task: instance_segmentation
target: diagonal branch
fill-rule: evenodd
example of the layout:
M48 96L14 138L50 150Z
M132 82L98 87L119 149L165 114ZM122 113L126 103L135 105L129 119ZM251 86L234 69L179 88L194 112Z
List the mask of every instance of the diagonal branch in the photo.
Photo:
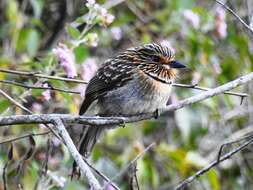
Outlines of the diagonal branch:
M32 112L21 104L14 99L1 89L0 90L0 94L1 94L7 99L18 107L30 114L32 114Z
M195 180L195 179L209 171L209 170L217 165L222 162L228 159L245 148L249 145L253 143L253 138L251 138L251 139L245 142L241 145L235 149L231 151L223 156L218 160L216 160L212 162L207 166L203 168L197 172L193 175L189 177L182 182L173 189L178 190L182 189Z
M251 34L253 34L253 30L242 18L229 7L225 4L219 0L215 0L215 1L227 10L239 20L243 25L243 26L251 32Z
M176 83L172 83L172 86L184 88L189 88L198 90L205 91L212 90L211 88L203 87L196 85L182 84ZM250 96L246 93L242 93L229 91L226 91L222 93L225 93L223 94L238 96L242 98Z
M238 78L225 84L215 88L191 97L184 100L177 102L179 103L172 104L161 110L161 112L169 111L173 111L181 108L192 104L198 102L202 101L209 98L225 92L226 91L233 89L241 85L246 84L253 80L253 72L250 73L244 76Z
M78 166L79 166L82 173L82 174L86 176L89 183L92 189L96 190L101 189L101 187L99 183L93 174L90 170L89 167L84 161L82 157L77 150L73 142L65 128L65 127L61 119L56 119L51 122L54 123L56 131L58 132L64 141L70 153L76 162Z

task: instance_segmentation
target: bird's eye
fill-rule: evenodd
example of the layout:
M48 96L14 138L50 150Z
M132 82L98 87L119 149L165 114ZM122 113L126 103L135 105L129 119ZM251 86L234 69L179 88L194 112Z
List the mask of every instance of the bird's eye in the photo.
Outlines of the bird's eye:
M160 60L160 56L154 55L152 55L151 58L152 61L155 62L159 62Z

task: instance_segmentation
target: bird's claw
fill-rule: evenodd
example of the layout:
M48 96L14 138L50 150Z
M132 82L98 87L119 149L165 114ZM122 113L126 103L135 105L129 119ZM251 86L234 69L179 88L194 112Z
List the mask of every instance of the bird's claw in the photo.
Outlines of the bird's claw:
M156 109L155 113L153 114L155 114L154 118L157 119L159 118L160 114L160 110L158 109Z

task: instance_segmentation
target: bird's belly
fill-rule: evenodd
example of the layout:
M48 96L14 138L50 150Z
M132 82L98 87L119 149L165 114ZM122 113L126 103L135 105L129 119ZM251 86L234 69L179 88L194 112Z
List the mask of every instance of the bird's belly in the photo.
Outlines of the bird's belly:
M171 85L165 84L158 82L145 81L145 84L141 83L137 83L133 81L128 84L115 90L110 91L102 98L98 100L99 114L104 115L134 115L142 113L154 112L156 109L165 107L171 92ZM150 80L152 79L147 79Z

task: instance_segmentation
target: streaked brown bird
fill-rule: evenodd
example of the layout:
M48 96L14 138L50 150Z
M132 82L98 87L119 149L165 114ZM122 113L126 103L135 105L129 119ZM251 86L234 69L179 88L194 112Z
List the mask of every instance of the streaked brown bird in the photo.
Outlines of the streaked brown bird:
M87 87L85 97L80 109L80 115L85 114L90 109L96 110L96 114L100 116L129 116L144 113L148 113L156 111L157 109L165 107L171 92L171 84L177 76L177 69L183 68L186 66L175 60L175 56L173 50L167 47L154 43L152 43L127 50L112 58L106 61L90 81ZM90 153L102 132L108 127L91 126L83 136L79 148L79 152L87 157Z

